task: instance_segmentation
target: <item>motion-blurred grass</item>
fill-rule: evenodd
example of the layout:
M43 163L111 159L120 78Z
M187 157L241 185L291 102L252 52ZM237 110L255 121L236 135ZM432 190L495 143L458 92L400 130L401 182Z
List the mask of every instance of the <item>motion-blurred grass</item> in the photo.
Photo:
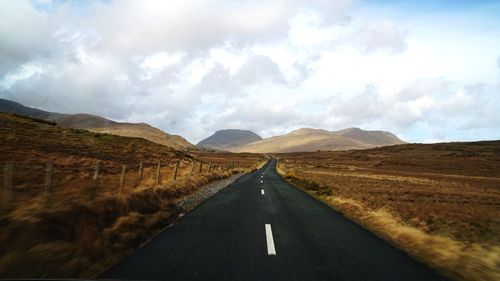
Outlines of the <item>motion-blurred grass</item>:
M3 168L0 173L3 183L0 195L0 278L89 278L94 277L132 251L177 218L181 210L177 204L179 199L192 194L207 184L234 174L248 172L266 161L261 155L247 154L211 153L200 151L183 152L139 138L132 138L57 127L55 124L41 120L8 114L0 113L0 151L2 167L7 167L13 163L12 188L6 189L6 174ZM51 190L46 190L46 165L53 164ZM97 163L100 167L97 189L93 177ZM120 188L122 165L126 166L123 188ZM173 181L174 163L179 163L177 179ZM158 161L161 161L160 180L156 178ZM139 167L143 168L142 179L139 181ZM200 174L200 161L205 161ZM208 162L212 162L209 172Z

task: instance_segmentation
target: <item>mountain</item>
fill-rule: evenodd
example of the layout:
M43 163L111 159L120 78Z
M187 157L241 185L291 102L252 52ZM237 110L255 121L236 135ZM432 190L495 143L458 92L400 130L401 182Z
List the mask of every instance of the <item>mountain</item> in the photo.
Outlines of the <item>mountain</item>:
M199 147L215 149L224 150L230 150L233 148L238 147L257 141L262 140L262 137L249 130L227 129L225 130L219 130L209 137L199 142L197 145Z
M401 144L405 143L396 136L390 132L377 130L373 131L368 131L357 128L350 128L342 130L336 132L336 135L356 140L370 145L377 146L384 146L397 144Z
M281 136L277 136L257 141L229 149L231 152L277 153L282 152L304 152L321 150L324 151L360 149L391 145L401 144L405 143L392 133L383 131L367 131L356 128L350 128L338 131L329 131L320 129L302 128Z
M134 137L138 137L146 139L151 141L157 143L172 147L180 150L183 149L196 149L196 147L181 136L168 134L161 130L144 123L117 123L109 126L97 127L86 128L91 131L112 134L121 136Z
M98 128L104 128L117 125L118 124L124 124L107 119L103 117L89 114L78 113L80 114L75 114L67 115L60 117L52 119L54 121L61 127L81 129Z
M38 109L25 106L19 103L4 99L0 99L0 112L8 112L31 117L43 119L55 122L61 127L83 129L96 132L105 133L129 137L137 137L146 139L150 141L178 149L195 149L196 147L180 136L176 135L171 135L147 124L143 123L128 123L118 122L99 116L88 114L64 114L45 111Z
M16 102L4 99L0 99L0 112L7 112L36 118L53 121L56 119L61 118L69 115L63 114L44 111L39 109L28 107Z

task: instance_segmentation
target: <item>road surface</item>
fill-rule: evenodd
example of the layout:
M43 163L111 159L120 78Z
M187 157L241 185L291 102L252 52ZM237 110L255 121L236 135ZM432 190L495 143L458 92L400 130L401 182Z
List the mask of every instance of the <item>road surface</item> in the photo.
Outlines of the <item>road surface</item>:
M285 182L275 171L276 162L272 160L260 170L243 176L205 202L130 256L126 258L103 274L102 278L153 280L315 280L357 280L361 281L376 280L386 281L395 280L407 281L416 280L448 280L427 267L347 219L338 213Z

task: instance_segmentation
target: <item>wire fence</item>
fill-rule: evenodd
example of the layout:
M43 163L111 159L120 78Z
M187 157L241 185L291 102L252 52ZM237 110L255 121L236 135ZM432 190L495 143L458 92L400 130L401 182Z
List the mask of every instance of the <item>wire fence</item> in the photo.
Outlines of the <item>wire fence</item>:
M182 160L175 162L163 162L159 160L155 162L145 161L133 164L98 164L90 166L67 166L59 164L49 163L41 164L8 162L1 164L0 178L2 178L0 197L0 210L5 214L12 210L17 206L31 200L38 200L41 206L48 207L55 203L62 201L80 200L92 201L104 194L120 196L139 188L163 186L198 176L207 176L257 167L254 163L231 162L208 162Z

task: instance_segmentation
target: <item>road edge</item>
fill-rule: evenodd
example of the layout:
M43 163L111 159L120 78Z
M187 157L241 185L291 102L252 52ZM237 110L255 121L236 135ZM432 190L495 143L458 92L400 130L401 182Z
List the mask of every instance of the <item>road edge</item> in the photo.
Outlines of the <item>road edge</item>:
M232 175L226 178L214 181L201 186L199 189L203 189L210 185L211 185L233 178L230 182L213 194L202 200L191 208L183 213L179 212L175 218L167 225L159 230L145 241L119 258L113 263L97 274L91 277L91 279L99 279L99 276L101 276L124 259L130 256L157 237L165 231L166 231L173 226L179 221L187 214L193 211L198 207L215 195L221 191L225 189L236 181L241 177L254 172L257 170L250 170L252 171Z
M282 174L277 164L276 165L276 172L280 178L291 186L305 194L309 197L320 203L326 207L337 213L356 225L365 230L371 234L382 240L401 252L410 257L417 262L427 267L428 267L441 277L446 278L445 280L463 280L461 279L455 279L458 277L442 268L436 267L430 264L409 252L391 240L383 234L376 231L372 230L363 224L363 222L354 217L352 217L337 209L330 204L324 201L324 199L315 197L315 196L304 189L286 180Z

